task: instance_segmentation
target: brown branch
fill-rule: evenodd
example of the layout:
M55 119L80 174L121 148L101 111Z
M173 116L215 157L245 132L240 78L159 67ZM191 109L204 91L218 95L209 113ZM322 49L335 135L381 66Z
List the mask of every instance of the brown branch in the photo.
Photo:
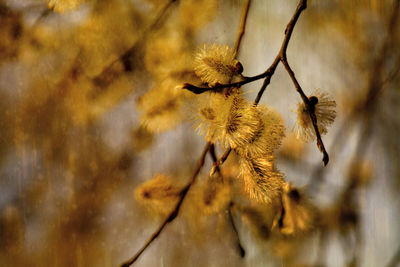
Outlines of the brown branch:
M242 258L243 257L245 256L245 251L241 243L241 242L237 228L235 224L234 219L232 213L233 203L232 201L229 205L228 209L227 209L229 221L231 225L236 238L236 241L237 247Z
M274 73L276 68L278 65L280 61L286 60L286 52L292 33L298 19L302 11L306 9L307 5L307 0L300 0L295 12L288 24L285 30L285 36L283 41L279 52L271 66L270 66L266 72L270 74L265 77L265 80L257 96L255 102L256 106L259 102L266 88L269 83L271 78Z
M218 160L215 149L215 145L213 144L211 144L210 149L209 151L213 161L213 167L211 171L210 176L214 174L216 172L220 173L220 169L218 165L215 164L219 161ZM215 169L214 166L214 165L216 165Z
M139 43L143 42L143 40L145 40L147 34L155 29L161 21L173 3L178 2L178 0L169 0L160 10L149 25L142 31L137 39L131 47L129 48L121 55L115 60L113 61L102 70L98 76L94 77L94 80L99 80L102 76L106 75L117 62L121 61L125 64L132 55L137 48Z
M145 243L139 251L130 259L121 265L121 267L127 267L133 264L146 249L159 235L168 223L172 222L178 215L182 204L189 190L194 183L204 164L205 158L210 148L211 143L207 142L200 157L198 161L197 166L193 174L189 183L181 190L179 199L173 210L166 218L158 228L152 235Z
M317 124L317 118L315 114L315 105L311 104L308 98L305 94L295 76L295 74L291 68L287 60L287 53L286 53L289 41L295 25L301 13L307 6L307 0L301 0L299 3L295 13L288 25L285 31L285 38L281 48L280 55L280 60L284 66L290 77L297 91L300 95L307 109L312 122L313 126L317 139L317 146L323 154L323 162L325 167L329 161L329 156L326 150L319 131Z
M319 131L317 124L317 118L315 114L315 106L310 102L308 98L304 93L300 85L297 80L293 71L285 58L281 60L293 82L298 93L300 94L303 101L307 109L312 122L313 127L317 138L317 145L319 149L323 154L323 162L325 167L328 164L329 160L329 156L326 150Z
M241 16L237 37L234 46L234 53L235 57L237 57L242 39L245 32L245 28L247 20L251 0L245 0L242 11Z
M215 172L219 170L219 166L223 164L225 162L229 155L232 150L232 149L230 146L224 153L221 157L220 159L214 161L213 166L210 172L210 176L214 174Z

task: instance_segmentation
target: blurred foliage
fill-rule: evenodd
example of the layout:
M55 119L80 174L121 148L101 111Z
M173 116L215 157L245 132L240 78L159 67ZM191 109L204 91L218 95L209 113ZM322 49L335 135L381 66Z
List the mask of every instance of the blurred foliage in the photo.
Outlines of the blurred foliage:
M195 73L194 58L202 43L234 42L233 29L239 24L242 1L222 0L148 0L0 0L0 266L115 266L132 256L175 203L192 174L202 141L192 128L194 107L203 99L182 88L182 84L207 85ZM249 198L239 177L239 156L231 155L214 176L207 175L211 168L209 160L182 206L181 215L165 231L137 264L143 266L309 266L336 265L330 261L338 255L342 266L384 266L399 246L398 210L400 183L399 155L400 105L399 75L400 63L400 31L398 11L390 25L396 0L320 1L312 0L302 15L288 50L289 61L293 60L297 76L308 85L320 80L337 102L338 118L324 138L332 160L324 170L314 144L308 145L296 139L289 121L285 122L286 137L271 164L276 172L282 169L287 179L277 197L266 204ZM239 57L246 75L257 75L246 70L263 70L270 65L265 56L274 52L272 37L281 42L286 24L295 8L295 1L252 1L246 32ZM297 118L287 107L297 105L286 89L289 77L276 73L268 90L278 91L287 111L283 117ZM375 245L373 229L386 226L387 236L378 236L380 244L385 243L384 249L370 254ZM385 218L373 215L372 208L389 213ZM247 251L243 259L237 251L237 241ZM319 66L312 65L314 61L303 60L318 57ZM250 55L267 42L260 54ZM250 99L246 86L243 96ZM344 250L334 248L338 241ZM309 47L297 48L304 41ZM378 198L384 198L381 202L370 205ZM274 35L274 28L279 28L279 35ZM318 40L308 36L320 36Z

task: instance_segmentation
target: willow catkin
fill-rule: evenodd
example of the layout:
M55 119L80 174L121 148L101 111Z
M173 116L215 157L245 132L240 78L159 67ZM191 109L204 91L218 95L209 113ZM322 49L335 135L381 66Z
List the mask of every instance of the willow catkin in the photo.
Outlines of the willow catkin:
M137 108L141 113L141 122L143 126L147 128L148 131L156 133L168 130L174 128L177 124L181 122L184 117L182 113L182 108L184 104L184 91L180 89L180 88L174 80L170 79L166 79L158 84L147 92L137 100Z
M274 155L265 155L262 157L257 157L253 158L249 157L244 157L240 158L240 176L243 180L245 190L251 199L256 200L260 202L271 203L274 198L280 197L284 183L283 175L275 169L274 164Z
M333 123L336 117L336 113L335 109L337 104L327 92L321 92L318 88L312 95L317 98L318 101L315 106L315 113L317 121L317 125L320 133L322 136L328 132L327 127ZM314 140L316 136L313 126L312 121L308 113L306 105L302 102L297 104L297 118L296 133L298 138L305 141Z
M285 129L280 115L271 109L264 107L258 107L251 104L245 99L239 90L234 90L230 95L226 97L221 94L215 93L208 93L198 104L195 120L195 126L201 134L205 136L207 141L214 142L219 141L223 146L235 149L238 154L243 155L259 156L273 153L280 145L285 133Z
M229 83L233 76L241 72L241 64L235 58L234 50L225 45L211 44L213 45L205 45L196 55L194 63L195 65L195 73L200 77L202 81L213 87L216 83L224 84Z
M164 213L168 212L172 207L172 203L178 199L181 191L181 187L177 185L175 181L169 177L162 174L157 174L154 178L139 185L135 191L135 198L141 203L148 206L157 211Z

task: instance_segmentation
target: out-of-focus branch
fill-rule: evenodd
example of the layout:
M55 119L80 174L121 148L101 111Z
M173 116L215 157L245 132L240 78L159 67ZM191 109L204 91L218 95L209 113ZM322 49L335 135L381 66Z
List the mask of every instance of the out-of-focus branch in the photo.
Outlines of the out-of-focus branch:
M367 87L367 95L366 100L350 112L346 119L342 123L333 140L331 149L339 151L346 142L344 131L349 131L349 128L354 126L353 122L361 116L363 116L363 120L361 128L368 128L368 121L370 116L364 114L367 112L372 113L374 109L374 107L370 105L378 102L375 100L379 93L390 80L394 78L399 69L399 64L397 64L392 72L385 78L383 78L383 67L388 57L388 51L390 50L399 18L398 14L400 9L400 0L397 0L394 4L391 15L388 22L386 38L384 40L375 59L374 63L369 72L369 79ZM322 172L320 167L316 167L313 172L309 186L311 192L315 189L319 182L323 180L324 173ZM368 142L368 139L358 143L357 149L359 154L367 145L364 141ZM362 136L367 135L368 129L363 131L363 134L359 140L364 139Z
M245 251L242 245L241 244L240 238L232 215L232 211L234 203L231 201L227 207L227 211L228 217L229 222L232 227L233 232L235 236L236 247L238 248L239 253L241 257L245 257ZM211 144L209 151L213 160L214 167L212 169L210 176L212 175L216 172L218 172L221 177L222 177L221 171L219 167L219 164L217 165L218 160L215 152L215 148L214 144Z
M162 20L169 9L175 2L178 2L178 0L169 0L159 11L152 21L139 35L139 36L133 45L129 48L121 55L115 60L113 61L102 70L99 75L94 78L94 80L99 80L103 76L107 74L110 70L117 62L122 61L126 66L128 63L129 59L133 54L136 50L139 44L144 40L148 33L154 30L159 24Z
M152 235L145 243L139 251L130 259L121 265L121 267L127 267L133 264L140 256L146 249L159 235L168 223L172 222L176 218L179 213L182 204L189 190L194 183L200 171L204 165L205 158L210 148L211 143L207 142L200 157L198 161L197 166L193 174L189 183L182 189L180 193L180 197L177 203L174 208L158 228Z
M245 255L245 251L241 243L241 242L238 231L236 227L232 213L233 205L234 205L233 202L231 202L228 207L227 211L229 219L229 221L231 225L236 238L236 241L237 247L240 253L241 257L244 257Z
M249 10L250 6L251 0L245 0L242 11L241 18L240 22L237 36L234 47L234 53L235 57L237 57L242 39L245 32L245 28L247 20Z

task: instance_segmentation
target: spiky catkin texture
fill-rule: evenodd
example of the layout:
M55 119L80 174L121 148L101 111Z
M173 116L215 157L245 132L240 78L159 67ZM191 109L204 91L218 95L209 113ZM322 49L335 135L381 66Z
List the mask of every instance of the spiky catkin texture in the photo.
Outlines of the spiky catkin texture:
M195 120L196 126L200 133L205 135L207 141L214 142L220 142L223 146L233 148L239 155L255 157L266 154L272 154L275 149L279 147L284 136L285 131L281 117L273 110L265 107L255 106L249 103L243 96L239 90L235 90L227 97L217 93L207 93L198 103Z
M315 113L317 120L317 124L320 134L323 135L327 133L327 127L333 123L336 117L336 113L335 109L336 107L336 103L328 93L322 92L318 89L311 95L317 97L318 102L315 106ZM297 104L297 119L296 132L297 138L301 139L306 142L310 140L314 140L316 137L312 122L310 117L308 113L306 105L302 102Z
M239 62L235 59L234 50L225 45L221 45L214 44L210 45L204 45L204 47L197 52L194 63L195 68L195 72L201 79L204 82L213 87L216 83L224 84L229 83L232 78L237 72L236 66Z
M270 154L267 154L262 157L244 157L240 158L240 176L243 180L245 190L248 194L250 198L260 202L270 203L276 198L281 196L282 188L285 182L281 173L276 170L274 166L274 156Z
M136 188L135 195L136 199L140 202L159 212L164 213L170 211L173 202L177 200L180 194L181 187L177 185L171 178L162 174L158 174L152 179L143 183Z
M182 112L182 108L184 103L184 96L185 92L181 89L173 79L166 79L148 91L137 100L137 107L141 114L141 122L143 126L147 128L148 131L156 133L171 129L181 122L184 117Z
M193 119L195 129L199 132L200 135L204 135L205 139L210 142L214 142L221 141L222 135L222 130L224 123L224 121L228 115L230 103L230 99L225 99L224 95L211 92L207 92L197 97L197 102L193 105L194 109L190 114L192 114L192 121Z

